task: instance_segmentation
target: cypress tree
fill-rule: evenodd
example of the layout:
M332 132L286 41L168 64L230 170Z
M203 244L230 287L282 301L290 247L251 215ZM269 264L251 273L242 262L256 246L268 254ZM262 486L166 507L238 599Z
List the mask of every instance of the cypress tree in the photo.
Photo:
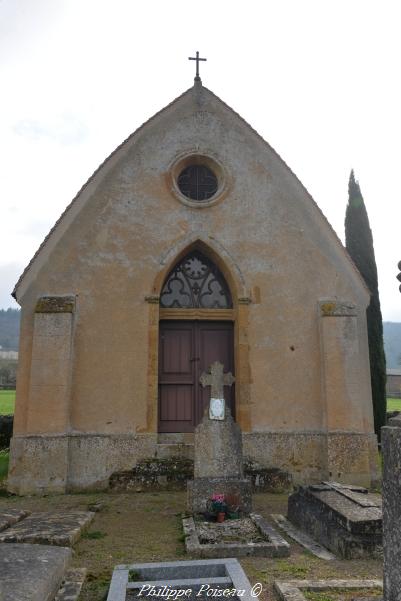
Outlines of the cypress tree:
M353 169L350 174L348 190L349 194L345 220L345 232L346 248L353 261L360 272L371 293L370 303L367 309L367 320L371 379L375 431L380 440L380 428L385 424L386 416L386 365L383 340L383 327L378 288L378 281L373 242L373 238L365 205L358 181L355 181Z

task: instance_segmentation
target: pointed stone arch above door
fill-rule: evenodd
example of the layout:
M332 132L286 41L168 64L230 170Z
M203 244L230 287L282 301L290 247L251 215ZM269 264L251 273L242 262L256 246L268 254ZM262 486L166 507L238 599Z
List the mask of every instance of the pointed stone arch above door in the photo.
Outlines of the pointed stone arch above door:
M232 299L229 287L219 268L203 253L199 250L193 250L177 263L171 271L164 284L160 296L160 304L162 308L221 309L232 309Z
M149 432L160 432L160 393L159 384L160 372L164 370L161 364L161 331L163 324L181 322L183 330L191 329L191 322L205 325L199 329L198 336L203 337L217 335L211 333L215 325L221 324L221 330L232 331L221 336L231 340L231 363L236 372L236 385L231 398L232 410L243 431L249 431L251 426L250 413L250 376L248 339L249 307L250 300L245 295L244 279L232 258L225 251L221 254L217 251L218 243L211 245L198 238L187 244L173 249L178 251L173 257L171 249L160 261L165 266L156 276L151 295L146 296L149 306L149 345L147 418ZM199 411L204 399L195 406L194 424L199 421ZM191 419L184 411L184 417ZM187 340L197 335L193 333Z
M249 291L247 289L245 276L242 272L236 260L228 251L222 243L213 237L200 234L191 233L178 241L169 248L160 258L161 269L156 276L154 281L152 290L153 294L160 294L162 288L169 273L178 262L192 251L198 250L211 260L219 269L223 275L230 289L234 308L238 301L243 301L248 300Z
M209 391L200 386L200 377L203 372L208 372L212 363L218 361L223 364L226 371L234 372L234 323L235 319L231 292L223 274L217 265L198 248L194 248L187 254L179 259L170 271L161 289L160 302L158 407L158 432L192 432L201 419L208 405ZM227 388L224 393L227 405L235 416L235 390Z
M178 260L170 271L163 284L160 294L160 319L168 319L235 320L231 290L222 272L213 260L198 248L194 248L183 257Z

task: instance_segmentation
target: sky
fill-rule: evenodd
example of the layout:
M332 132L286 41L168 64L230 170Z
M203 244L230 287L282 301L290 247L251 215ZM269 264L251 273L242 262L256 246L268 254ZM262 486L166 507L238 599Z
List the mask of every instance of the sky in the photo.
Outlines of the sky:
M401 257L401 189L399 185L401 126L401 34L401 3L397 0L249 0L204 0L197 2L177 0L0 0L0 76L1 88L0 141L0 308L17 307L10 294L18 277L60 214L99 164L136 128L193 84L194 62L187 59L198 50L208 61L200 64L202 83L237 111L273 146L307 188L343 242L349 172L353 167L363 194L373 232L383 318L387 321L401 321L401 296L396 278L397 264Z

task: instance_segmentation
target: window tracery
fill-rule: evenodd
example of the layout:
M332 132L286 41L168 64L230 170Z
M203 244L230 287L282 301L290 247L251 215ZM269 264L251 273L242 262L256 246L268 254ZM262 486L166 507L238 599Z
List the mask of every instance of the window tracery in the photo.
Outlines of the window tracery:
M165 308L191 308L214 309L227 309L232 308L232 301L229 289L223 275L214 263L199 251L193 251L181 260L171 271L163 287L160 297L160 307Z

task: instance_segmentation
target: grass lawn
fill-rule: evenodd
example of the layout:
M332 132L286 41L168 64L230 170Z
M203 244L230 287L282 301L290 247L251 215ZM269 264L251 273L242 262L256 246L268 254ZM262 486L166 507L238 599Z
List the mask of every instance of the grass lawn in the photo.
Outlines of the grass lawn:
M0 390L0 415L9 415L14 414L15 396L15 390Z
M387 410L390 411L401 411L401 398L387 398Z
M76 544L72 561L73 567L85 567L89 570L79 601L105 601L113 568L117 564L195 559L185 553L184 540L180 516L186 509L186 492L174 492L108 493L89 493L24 497L0 495L0 511L19 508L31 511L54 511L87 510L92 503L100 502L104 504L102 510L96 513L94 520L87 532ZM260 582L264 589L259 601L274 600L272 587L274 580L337 578L382 578L382 559L364 559L321 561L292 541L291 557L274 559L259 557L247 557L239 560L252 584ZM253 498L254 510L268 519L271 512L285 514L287 510L287 496L279 494L254 494ZM314 595L313 601L350 601L351 595L327 593L326 597ZM364 591L365 598L370 593Z
M8 471L9 458L9 454L8 450L1 450L0 453L0 482L5 478L7 477Z

